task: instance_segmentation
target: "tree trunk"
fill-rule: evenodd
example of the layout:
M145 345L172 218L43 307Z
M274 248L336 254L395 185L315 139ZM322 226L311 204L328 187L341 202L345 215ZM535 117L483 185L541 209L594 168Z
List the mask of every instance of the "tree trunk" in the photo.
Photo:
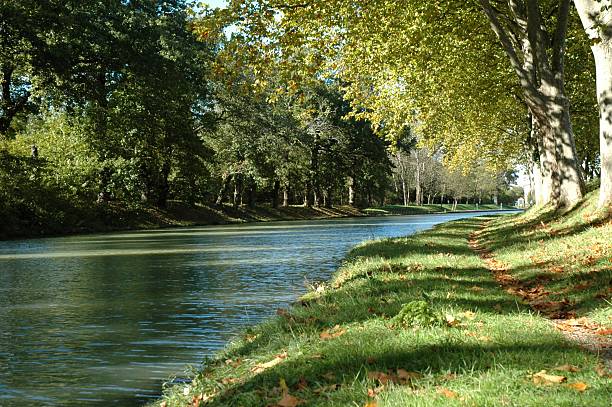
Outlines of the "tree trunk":
M240 174L235 174L234 177L234 188L233 201L233 205L236 209L242 202L242 175Z
M255 180L251 177L248 178L247 197L247 206L250 208L254 208L256 204L256 192L257 186Z
M283 207L288 207L289 205L289 192L287 187L286 186L283 190Z
M421 204L422 206L422 194L420 182L421 178L420 167L418 150L415 155L416 157L416 170L415 174L416 194L416 204L420 206Z
M307 182L305 186L304 195L304 206L307 207L312 207L314 202L314 200L312 188L310 182Z
M606 207L612 204L612 39L608 38L607 42L602 42L592 47L595 56L597 79L597 95L600 112L600 150L601 172L601 182L598 206L600 208Z
M553 102L551 124L554 136L559 173L559 197L558 206L564 208L568 208L574 205L583 198L584 184L577 155L574 135L570 118L570 113L569 100L562 94L558 99Z
M333 188L328 188L327 191L327 193L325 205L326 208L331 209L333 206Z
M600 208L606 207L612 204L612 10L609 4L605 8L605 3L595 0L574 0L575 4L581 19L584 28L591 41L596 68L596 87L600 116L600 127L599 131L600 147L600 172L601 182L598 206Z
M157 203L158 207L162 208L166 208L169 195L170 188L169 183L169 177L171 169L171 164L169 159L166 159L162 165L160 182L158 195L157 199Z
M221 206L226 195L227 195L231 180L229 174L223 174L222 179L222 185L217 196L217 198L215 202L215 206Z
M355 181L354 183L354 178L350 177L349 179L348 192L348 205L353 206L355 205L355 191L354 187Z
M530 0L523 2L509 1L512 16L505 15L510 18L516 30L512 33L502 24L497 11L488 0L478 0L482 7L507 56L518 77L526 101L538 124L538 129L543 138L544 151L548 157L551 152L555 153L556 160L547 160L542 167L542 174L544 178L552 176L552 200L556 207L571 207L583 197L583 183L578 163L569 112L569 104L564 92L564 61L570 0L560 0L558 8L553 38L549 38L542 28L545 24L539 2L535 0ZM523 45L524 63L522 63L511 37L520 37L527 42ZM593 0L574 0L578 2L593 3Z
M273 187L272 198L272 208L277 209L279 204L280 180L275 180Z

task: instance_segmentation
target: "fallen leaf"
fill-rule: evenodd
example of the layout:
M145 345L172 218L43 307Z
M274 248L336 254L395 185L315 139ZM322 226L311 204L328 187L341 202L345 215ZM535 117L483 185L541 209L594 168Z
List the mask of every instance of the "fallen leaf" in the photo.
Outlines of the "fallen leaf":
M282 362L286 357L287 359L287 354L286 352L276 356L274 359L268 362L264 363L258 364L250 370L254 373L259 373L265 371L265 370L275 366Z
M607 370L603 364L598 364L595 370L600 377L611 378L612 378L612 374Z
M585 383L581 382L578 382L574 383L566 384L566 386L574 389L580 392L584 392L588 387L589 386Z
M200 402L206 403L207 402L213 397L202 393L198 395L193 397L192 402L192 407L198 407L200 406Z
M239 379L237 378L233 378L229 377L227 378L223 378L221 381L221 383L226 385L231 384L233 384L239 382Z
M440 378L443 380L455 380L457 377L457 375L453 373L449 373L444 375Z
M346 329L341 328L339 327L341 326L337 325L332 328L333 329L323 331L319 336L321 340L327 340L331 339L336 338L343 335L347 332Z
M298 382L296 385L296 389L299 391L304 390L308 388L308 383L304 377L300 377Z
M161 403L160 406L161 407L167 407L167 401L165 401Z
M564 376L553 375L547 374L547 370L542 370L532 376L534 384L556 384L565 382L568 379Z
M458 398L459 394L451 390L444 388L439 388L438 391L439 394L441 394L447 398Z
M419 379L423 377L423 375L417 372L407 371L403 369L397 369L397 376L400 380L405 381L416 379Z
M378 405L376 401L369 401L363 406L366 407L377 407Z
M596 330L596 334L601 335L612 335L612 329L601 329L597 331Z
M300 399L290 395L289 393L285 393L279 402L277 403L279 407L295 407L303 403L304 401Z
M563 371L572 372L576 372L580 371L580 368L577 367L572 365L566 364L564 365L558 366L553 368L553 370Z
M484 291L484 288L477 286L472 286L472 287L468 289L475 292L479 292Z
M225 364L233 367L237 367L242 363L241 359L231 360L233 359L227 359L226 361L225 359Z
M453 316L449 314L448 313L445 317L447 324L452 327L460 324L460 321L456 318Z
M323 374L323 377L329 381L334 381L336 378L335 374L331 372L330 372Z
M372 380L376 380L382 384L387 384L392 379L391 376L383 372L377 371L372 371L367 373L367 377Z
M382 392L385 388L385 386L383 385L377 387L372 389L370 387L368 390L368 397L372 397L371 398L375 397Z
M470 311L466 311L460 314L460 315L470 320L474 318L476 314L474 312Z

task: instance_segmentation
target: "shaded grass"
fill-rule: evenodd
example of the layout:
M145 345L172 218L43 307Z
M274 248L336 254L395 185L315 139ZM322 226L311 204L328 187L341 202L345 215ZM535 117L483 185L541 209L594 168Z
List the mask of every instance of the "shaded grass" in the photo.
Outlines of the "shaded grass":
M452 212L479 211L483 211L500 210L500 206L493 204L485 204L481 205L473 204L458 204L454 210L452 204L427 204L423 205L387 205L380 207L364 209L364 212L372 214L383 215L388 215L392 214L397 215L411 215L428 214ZM503 206L504 210L513 209L513 207Z
M289 310L280 311L279 316L249 330L196 373L192 384L168 387L162 400L168 405L188 405L201 396L210 406L275 406L287 392L309 406L362 406L375 399L379 406L446 406L463 405L486 406L609 406L612 402L610 380L597 374L598 359L565 339L546 319L531 311L529 307L501 289L481 259L468 248L467 236L480 228L487 219L469 219L446 224L410 237L367 242L355 248L329 284L307 294ZM502 256L516 256L530 244L519 237L535 227L540 216L549 216L544 211L495 219L485 233L488 242ZM453 322L447 326L422 328L393 327L391 320L408 302L425 298L434 310ZM546 386L534 384L531 375L545 369L554 374L567 376L568 383L584 382L589 386L584 393L562 384ZM398 369L419 373L420 377L401 383L380 383L371 372L396 373ZM555 372L554 367L566 364L578 366L579 372ZM560 221L559 228L581 228L580 223ZM536 271L527 268L517 271L525 278L535 275ZM606 307L602 300L587 307L593 311ZM321 338L322 332L339 334L328 339Z
M581 203L560 217L549 208L542 208L529 212L518 218L499 219L492 222L480 236L484 245L493 250L496 259L507 265L512 276L529 285L542 284L550 294L546 299L550 301L569 301L572 309L578 317L588 317L598 323L612 325L612 225L611 210L597 210L596 206L598 190L590 193Z
M111 202L77 207L70 203L43 210L36 208L37 215L30 211L24 215L4 213L4 222L0 224L0 239L47 236L138 229L150 229L168 227L211 225L236 223L317 219L367 216L355 207L341 206L330 208L309 208L301 206L293 206L274 208L264 205L251 208L244 206L235 208L231 205L223 205L219 207L196 204L190 204L180 201L170 201L165 209L152 206L127 207L119 202Z

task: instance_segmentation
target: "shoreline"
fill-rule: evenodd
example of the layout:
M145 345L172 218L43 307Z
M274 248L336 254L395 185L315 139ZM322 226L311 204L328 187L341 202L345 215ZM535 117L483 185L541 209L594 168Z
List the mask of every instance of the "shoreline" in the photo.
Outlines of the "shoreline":
M14 233L0 233L0 242L6 241L27 240L83 235L102 234L130 231L160 230L174 228L220 225L233 225L251 223L261 223L281 221L297 221L373 217L397 216L441 215L455 213L504 212L515 212L519 209L487 209L426 212L417 212L423 207L413 206L406 207L408 213L382 213L375 209L362 209L346 205L329 208L294 206L274 208L266 206L258 206L253 208L243 207L235 208L229 205L225 205L221 208L210 206L198 205L189 207L181 203L176 202L165 210L153 207L146 207L135 209L127 209L111 205L100 206L103 210L102 216L84 221L81 226L66 226L63 230L47 232L41 231L26 233L22 232ZM103 217L113 217L113 222L105 222ZM115 223L118 218L119 223Z

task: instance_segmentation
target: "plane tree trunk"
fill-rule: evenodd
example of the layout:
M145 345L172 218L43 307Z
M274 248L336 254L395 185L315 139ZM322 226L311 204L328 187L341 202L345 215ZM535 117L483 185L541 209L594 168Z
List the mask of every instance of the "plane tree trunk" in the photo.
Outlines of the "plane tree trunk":
M540 155L543 159L541 168L544 184L549 183L551 190L542 198L560 208L569 208L582 199L584 187L581 173L577 158L574 138L569 111L569 101L565 94L564 83L565 79L564 70L565 49L570 0L560 0L556 18L556 25L552 41L548 37L543 28L544 24L538 0L508 0L509 10L501 19L499 11L492 6L489 0L478 0L519 79L525 101L533 117L538 131ZM520 50L512 39L517 33L521 40ZM514 31L512 35L504 21L510 21Z
M601 183L598 207L603 208L612 204L612 11L609 2L605 8L605 3L595 0L574 0L577 9L586 32L593 43L591 47L596 67L596 86L600 117L599 141L600 139Z

